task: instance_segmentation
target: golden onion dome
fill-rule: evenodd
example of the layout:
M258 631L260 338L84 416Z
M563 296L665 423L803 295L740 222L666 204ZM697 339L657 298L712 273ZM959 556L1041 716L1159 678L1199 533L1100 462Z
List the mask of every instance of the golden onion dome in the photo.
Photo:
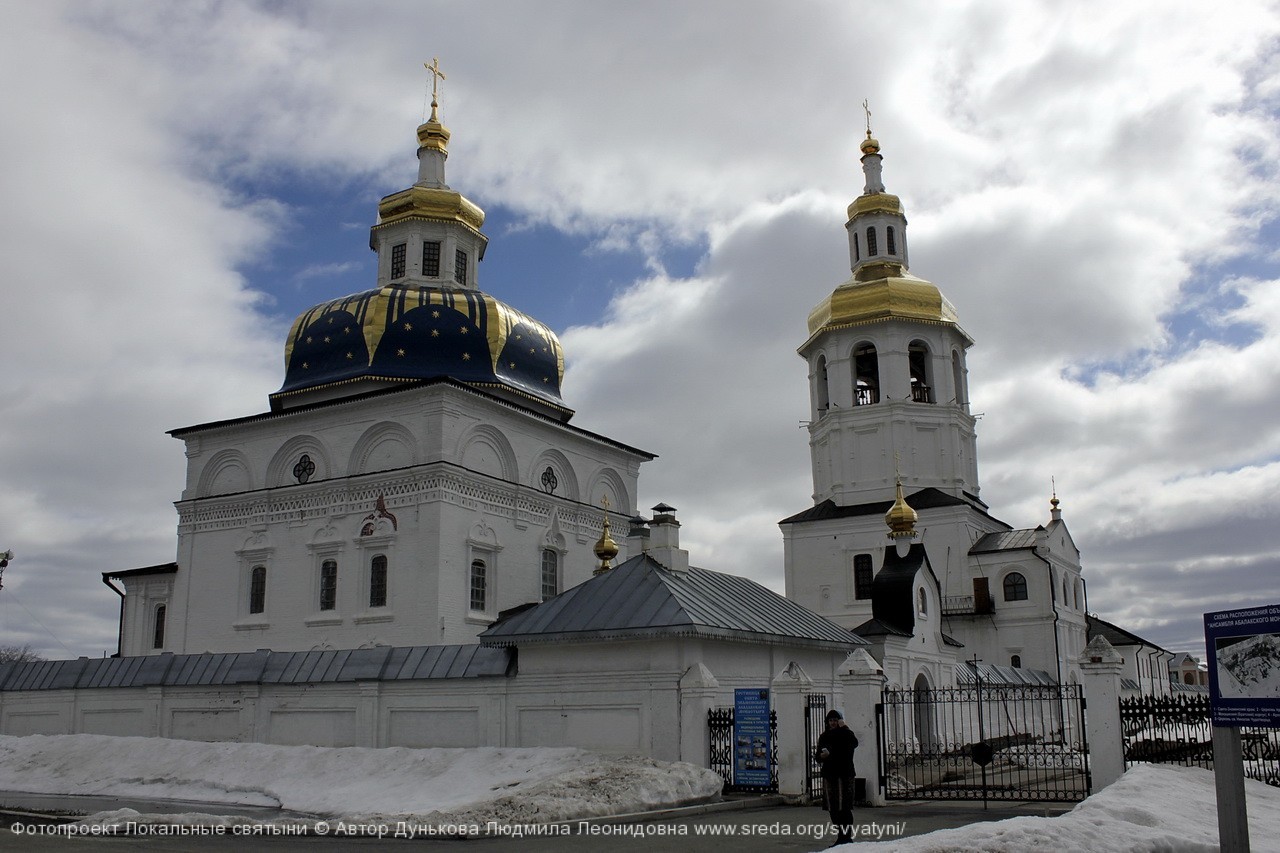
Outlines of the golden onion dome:
M872 154L879 153L880 147L878 140L872 137L870 131L868 130L866 139L861 144L860 148L864 154Z
M897 539L914 537L916 533L914 527L918 517L917 513L906 503L900 478L896 483L896 500L885 516L885 520L890 529L889 537Z
M901 271L900 266L885 264L883 272L894 273L871 281L851 280L837 288L811 311L808 320L810 338L823 331L877 321L900 319L941 323L958 326L958 318L954 308L934 284Z
M606 510L604 518L602 534L595 544L594 553L601 562L595 573L598 574L610 569L609 563L619 554L619 548L610 535L610 524Z

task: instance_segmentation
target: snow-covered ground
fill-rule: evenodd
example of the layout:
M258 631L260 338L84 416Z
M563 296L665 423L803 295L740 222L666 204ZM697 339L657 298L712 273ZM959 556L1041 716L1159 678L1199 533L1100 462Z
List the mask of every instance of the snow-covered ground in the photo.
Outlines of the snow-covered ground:
M691 765L603 755L575 749L334 749L78 735L0 737L0 789L41 793L200 800L210 803L209 814L141 816L129 809L87 817L91 824L168 823L223 826L253 822L249 817L217 815L217 804L271 805L298 812L361 823L408 819L418 824L531 824L605 815L629 814L672 804L714 798L721 780L711 771ZM901 839L855 844L840 849L870 853L1020 853L1031 850L1101 853L1207 853L1218 850L1214 776L1205 769L1139 764L1112 785L1058 818L1019 817ZM1252 848L1257 853L1280 853L1280 789L1245 779ZM860 823L887 822L884 812L862 809L854 813ZM897 810L893 821L911 817Z
M274 806L293 812L363 822L411 818L422 824L538 823L582 817L629 813L718 796L723 781L712 771L685 763L665 763L644 758L608 756L573 748L379 749L198 742L164 739L83 735L37 736L0 736L0 789L45 794L102 795L196 801L213 804Z

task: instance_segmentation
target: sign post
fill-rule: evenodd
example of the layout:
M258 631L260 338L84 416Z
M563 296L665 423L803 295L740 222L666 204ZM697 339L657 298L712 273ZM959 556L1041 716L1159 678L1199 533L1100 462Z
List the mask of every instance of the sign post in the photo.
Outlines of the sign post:
M1212 738L1220 845L1224 853L1249 853L1249 843L1240 726L1280 728L1280 604L1252 608L1206 613L1204 619L1212 720Z
M770 718L770 698L768 688L735 689L733 785L756 787L767 790L771 785L771 760L772 752Z

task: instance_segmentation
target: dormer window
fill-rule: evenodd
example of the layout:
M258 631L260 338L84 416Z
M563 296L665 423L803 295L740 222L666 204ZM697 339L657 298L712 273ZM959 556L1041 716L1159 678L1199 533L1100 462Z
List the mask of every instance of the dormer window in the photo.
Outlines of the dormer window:
M425 241L423 245L423 258L422 265L423 275L427 277L439 277L440 271L441 245L439 241Z
M406 244L403 243L392 246L391 253L391 263L390 278L394 280L405 277L406 267Z
M467 283L468 261L467 253L461 250L456 250L455 257L455 263L454 278L456 282L463 284Z
M867 249L868 257L878 255L878 249L876 233L874 227L868 227L866 230Z

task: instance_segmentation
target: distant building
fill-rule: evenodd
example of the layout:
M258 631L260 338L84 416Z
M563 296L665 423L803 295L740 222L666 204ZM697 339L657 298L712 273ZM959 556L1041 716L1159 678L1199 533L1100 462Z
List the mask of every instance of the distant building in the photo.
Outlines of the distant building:
M1174 654L1141 637L1093 615L1089 615L1087 619L1089 640L1097 636L1103 636L1123 658L1124 664L1121 679L1122 687L1126 695L1166 695L1173 692L1170 675L1170 663L1176 658Z

